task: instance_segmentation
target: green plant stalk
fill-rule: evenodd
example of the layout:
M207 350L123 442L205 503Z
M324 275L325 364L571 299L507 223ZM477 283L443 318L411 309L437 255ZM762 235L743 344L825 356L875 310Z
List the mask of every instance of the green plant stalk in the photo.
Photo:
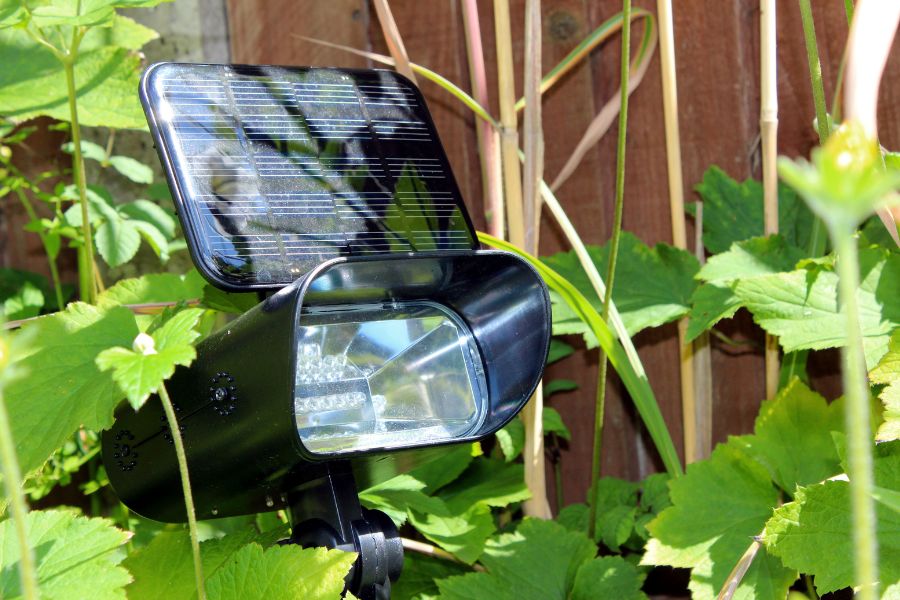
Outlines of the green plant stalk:
M47 255L48 263L54 288L55 297L58 310L63 310L64 304L61 285L56 259L51 257L46 239L46 235L42 232L37 232ZM33 222L39 221L37 214L27 196L21 188L17 188L16 192L30 220Z
M27 600L37 600L39 596L39 589L34 556L28 540L25 520L27 516L28 510L21 484L22 478L12 437L12 433L8 415L2 393L0 393L0 459L2 459L2 474L7 497L10 502L10 507L15 532L19 547L19 572L23 596ZM10 357L6 356L2 358L8 361Z
M622 14L620 76L621 104L618 127L614 217L607 271L602 317L604 321L608 321L614 283L617 258L621 234L624 199L625 167L628 104L629 94L628 87L630 56L631 0L624 0ZM608 369L608 361L605 353L601 358L596 397L590 492L592 496L590 504L588 522L588 538L594 539L597 505L597 485L601 464L602 434L605 412L605 400Z
M173 439L177 457L183 492L191 542L194 566L195 580L198 596L198 600L206 600L206 595L199 543L195 509L193 500L186 456L184 449L183 442L173 405L164 383L159 387L159 393Z
M583 294L568 281L541 261L516 246L482 232L478 232L479 241L490 246L516 254L528 262L542 277L550 289L554 291L591 330L609 361L620 377L653 441L668 474L676 478L684 473L676 450L651 387L639 359L632 355L633 347L627 337L619 338Z
M854 235L854 227L838 224L829 226L838 257L836 266L839 279L839 296L843 305L847 329L847 346L842 350L843 366L843 384L845 396L845 417L848 441L848 470L851 500L855 575L859 599L864 600L875 600L878 596L878 553L874 492L872 448L872 433L870 427L869 394L856 294L860 280L857 242Z
M848 24L849 26L852 22L854 11L854 5L853 0L844 0L845 10Z
M81 299L92 304L96 301L96 287L95 283L92 230L89 218L87 199L84 161L81 146L81 134L77 106L77 91L75 83L74 68L78 53L78 48L86 30L82 28L77 28L73 34L72 44L62 60L65 71L73 147L73 171L79 196L79 203L81 208L83 244L79 249L79 284Z
M818 133L820 144L822 146L831 134L828 120L827 109L815 29L810 0L799 0L800 11L808 62L812 92L816 115ZM821 219L815 216L813 223L808 249L809 256L818 257L824 254L825 248L825 229Z

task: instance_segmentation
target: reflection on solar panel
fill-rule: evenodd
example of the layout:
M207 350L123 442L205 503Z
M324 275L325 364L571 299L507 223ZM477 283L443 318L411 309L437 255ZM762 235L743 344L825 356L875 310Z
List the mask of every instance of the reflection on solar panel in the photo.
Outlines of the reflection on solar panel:
M424 101L416 88L391 71L177 64L167 63L150 66L142 81L141 98L167 174L195 262L212 282L227 289L279 287L291 282L325 260L339 256L405 252L470 250L477 247L472 227Z

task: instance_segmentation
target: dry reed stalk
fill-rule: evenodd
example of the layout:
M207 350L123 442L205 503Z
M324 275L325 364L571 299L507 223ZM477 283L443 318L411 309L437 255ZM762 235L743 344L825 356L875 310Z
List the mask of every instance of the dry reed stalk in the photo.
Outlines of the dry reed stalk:
M395 67L397 71L408 78L415 83L417 83L415 75L410 65L409 58L389 5L388 0L374 0L374 5L384 38L391 55L395 61Z
M534 255L538 255L539 231L541 207L540 184L543 178L544 156L544 145L541 118L541 96L540 87L542 75L541 52L541 15L540 0L526 0L524 83L526 102L523 123L523 138L525 155L522 206L524 223L524 249ZM531 409L525 420L526 436L524 450L526 484L533 495L524 505L525 514L548 519L552 518L547 497L544 458L544 434L542 425L543 403L542 385L539 385L529 404ZM510 107L515 115L515 104ZM518 150L514 159L518 162Z
M760 0L760 63L761 67L760 128L762 155L762 172L764 196L764 230L766 235L778 234L778 177L776 163L777 155L778 103L777 93L776 10L776 0ZM780 366L778 338L767 333L765 340L765 375L766 397L770 400L777 395L779 384Z
M657 10L660 32L660 54L670 211L673 245L678 248L687 250L687 237L684 206L684 190L679 127L673 17L671 0L657 0ZM711 451L712 438L710 425L711 421L711 374L708 369L709 357L701 359L697 354L709 352L708 337L702 335L695 344L686 343L688 319L684 317L678 323L683 432L685 459L688 463L707 457ZM702 258L702 244L698 248L698 253Z
M503 200L502 175L499 163L499 140L492 126L483 120L476 118L476 126L477 142L480 149L479 157L482 173L482 188L486 206L488 232L495 237L505 240L505 212ZM478 12L477 0L462 0L462 11L468 63L473 98L483 107L489 106L488 87L482 37Z
M521 172L518 155L518 141L515 84L512 48L509 0L494 0L495 33L497 52L498 84L498 95L500 110L500 138L509 241L515 245L526 249L524 207ZM525 429L525 445L523 456L525 467L525 482L531 494L531 499L524 504L523 509L526 515L543 518L550 518L549 504L547 500L543 448L542 407L541 386L522 411L522 417Z
M540 0L526 0L524 86L526 102L523 119L523 146L525 153L523 187L523 216L525 220L525 250L538 256L541 199L540 194L540 183L543 179L544 161L544 143L542 125L542 108L540 87L542 75L541 42L541 25Z

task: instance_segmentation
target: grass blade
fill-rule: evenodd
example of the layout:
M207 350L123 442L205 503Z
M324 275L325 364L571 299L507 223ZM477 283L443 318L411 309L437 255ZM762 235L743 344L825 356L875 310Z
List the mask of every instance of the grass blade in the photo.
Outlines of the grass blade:
M531 264L539 273L545 281L591 329L610 363L616 371L629 393L659 453L667 472L674 477L682 474L682 468L675 448L655 397L642 367L638 370L634 366L622 343L613 333L607 324L584 296L568 281L538 259L509 243L479 232L479 240L487 245L516 254Z

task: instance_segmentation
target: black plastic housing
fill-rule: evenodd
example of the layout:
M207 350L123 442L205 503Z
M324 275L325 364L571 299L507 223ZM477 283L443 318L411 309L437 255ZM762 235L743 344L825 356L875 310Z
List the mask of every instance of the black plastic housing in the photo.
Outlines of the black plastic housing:
M186 450L198 519L227 516L284 508L288 497L325 474L324 463L335 458L350 459L362 487L404 471L423 456L420 452L372 449L363 453L315 454L302 445L294 416L294 388L297 345L294 333L302 323L303 308L427 299L452 309L471 330L484 364L487 387L487 414L478 429L461 438L440 441L439 445L477 441L501 428L515 416L533 392L541 376L551 337L550 306L546 286L533 268L515 255L490 250L441 255L430 253L334 259L323 264L211 336L198 347L196 360L190 368L179 368L167 385L175 406ZM125 505L144 517L176 523L186 519L174 449L160 402L154 397L136 414L126 403L117 409L115 427L103 433L103 457L111 483ZM434 441L423 439L408 449L435 447Z

